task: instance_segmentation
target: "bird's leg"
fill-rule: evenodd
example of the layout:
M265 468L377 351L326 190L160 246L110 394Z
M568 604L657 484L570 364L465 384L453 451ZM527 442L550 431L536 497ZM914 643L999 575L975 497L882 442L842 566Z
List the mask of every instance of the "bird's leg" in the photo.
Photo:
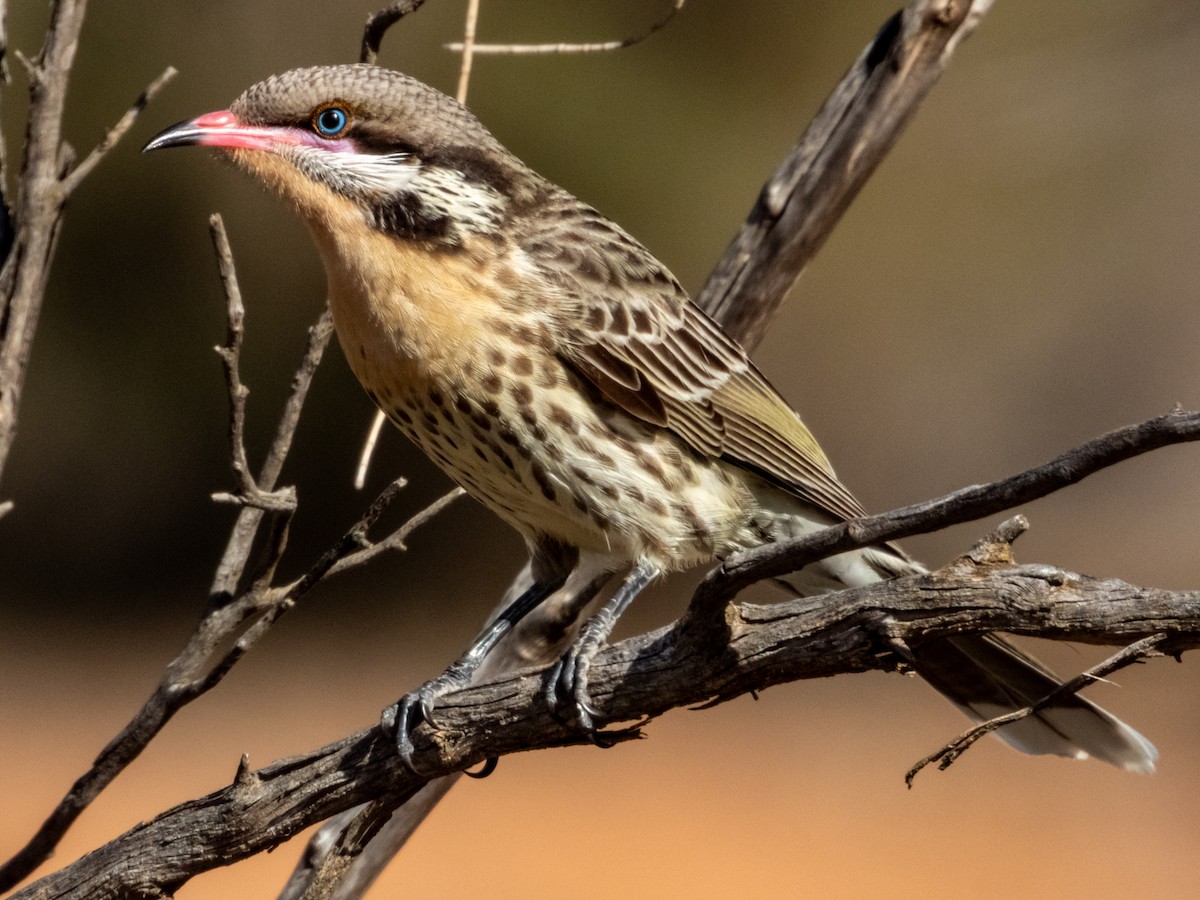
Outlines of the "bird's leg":
M414 751L411 734L420 724L426 723L436 728L433 712L437 699L446 694L469 686L473 675L493 648L521 619L562 586L566 579L566 572L551 578L537 581L507 607L484 630L464 654L439 676L427 682L419 690L407 694L382 713L381 726L387 734L394 734L398 753L407 768L416 771L412 758Z
M598 713L591 704L588 689L588 676L592 661L620 617L639 593L662 573L657 567L643 563L638 565L629 573L613 595L582 628L576 640L551 670L547 684L547 698L552 709L557 710L566 720L576 722L581 729L591 734L597 730L593 719Z

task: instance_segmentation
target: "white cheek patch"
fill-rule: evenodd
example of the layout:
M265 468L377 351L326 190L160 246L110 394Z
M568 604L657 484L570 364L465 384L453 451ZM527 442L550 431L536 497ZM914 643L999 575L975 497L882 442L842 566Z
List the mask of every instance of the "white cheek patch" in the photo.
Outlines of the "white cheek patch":
M403 153L375 154L302 146L294 147L291 154L297 167L311 178L328 184L340 193L353 196L372 195L390 195L408 189L422 166L411 154Z
M410 189L419 197L426 208L449 217L454 220L458 227L470 231L488 231L495 228L501 221L505 206L504 197L494 188L466 178L460 171L439 166L429 166L419 170Z
M373 154L357 150L350 141L313 143L305 141L293 144L280 151L305 176L335 192L363 204L366 210L392 210L388 215L411 226L419 220L440 220L439 228L453 237L461 237L463 232L485 233L495 230L502 221L506 205L503 195L493 187L468 177L457 169L435 164L424 164L412 154L400 152Z

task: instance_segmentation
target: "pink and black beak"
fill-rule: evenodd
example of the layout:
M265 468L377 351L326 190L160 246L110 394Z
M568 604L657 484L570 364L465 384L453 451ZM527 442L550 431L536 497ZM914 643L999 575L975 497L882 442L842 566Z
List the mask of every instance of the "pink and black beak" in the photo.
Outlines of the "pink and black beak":
M268 126L246 124L228 109L205 114L193 119L171 126L149 141L143 148L143 152L169 147L198 145L236 149L273 150L282 140L281 129Z

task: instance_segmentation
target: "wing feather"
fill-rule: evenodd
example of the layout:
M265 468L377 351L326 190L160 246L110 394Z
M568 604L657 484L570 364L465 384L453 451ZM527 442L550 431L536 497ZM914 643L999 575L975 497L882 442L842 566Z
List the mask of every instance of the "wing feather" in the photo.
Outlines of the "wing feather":
M564 194L559 209L530 223L527 245L555 246L554 263L539 266L542 276L578 305L574 319L577 324L561 343L561 357L608 400L641 420L668 427L702 456L723 459L753 472L839 519L864 515L861 505L839 481L822 449L797 415L747 357L746 352L689 299L672 275L637 241L587 207ZM538 266L538 253L528 256Z

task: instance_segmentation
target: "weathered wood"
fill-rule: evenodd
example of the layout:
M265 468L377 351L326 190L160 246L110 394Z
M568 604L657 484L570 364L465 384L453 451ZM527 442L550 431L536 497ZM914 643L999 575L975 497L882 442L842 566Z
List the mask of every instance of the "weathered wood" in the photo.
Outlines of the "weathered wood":
M606 648L592 670L592 699L605 721L639 723L608 735L614 741L632 739L647 719L678 707L724 700L791 680L894 668L898 660L886 651L898 641L911 647L940 636L998 630L1076 641L1131 641L1160 632L1167 636L1162 652L1177 653L1200 645L1200 591L1174 592L1137 587L1118 580L1094 578L1043 565L1012 565L1004 554L974 554L934 573L769 606L730 604L722 629L688 627L687 620ZM102 898L162 896L198 873L272 848L308 826L361 803L409 797L427 781L509 753L587 742L578 732L554 720L544 702L541 673L503 674L497 680L448 696L438 707L442 730L418 729L416 762L428 778L419 778L403 768L389 739L374 727L300 757L280 761L254 772L241 770L228 788L175 807L15 895L21 898Z

